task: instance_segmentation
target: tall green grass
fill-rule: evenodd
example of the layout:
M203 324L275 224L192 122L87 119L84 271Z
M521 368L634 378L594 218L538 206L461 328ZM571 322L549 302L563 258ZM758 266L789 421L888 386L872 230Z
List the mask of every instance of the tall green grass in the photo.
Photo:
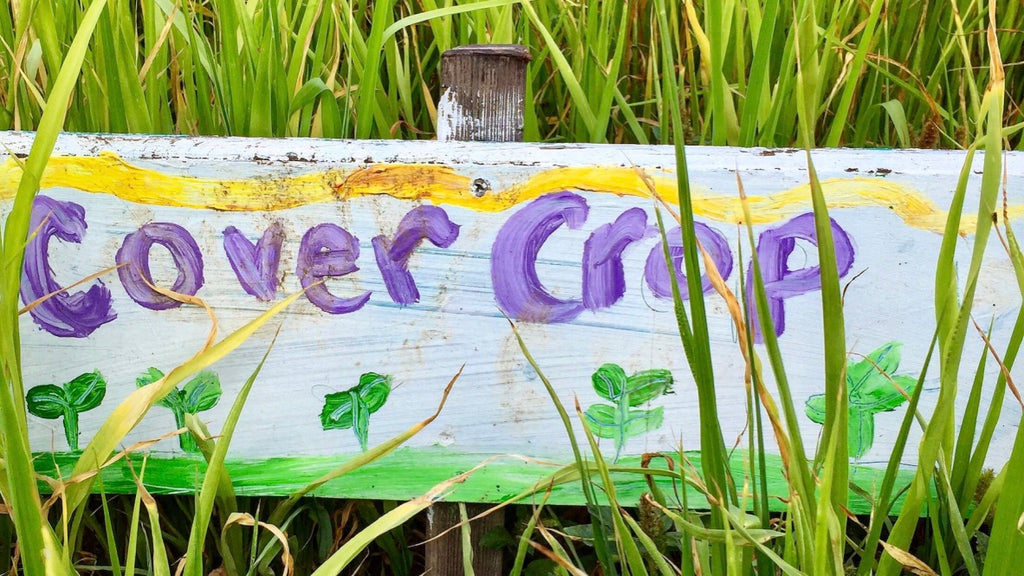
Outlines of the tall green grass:
M1002 152L1015 128L1005 126L1006 76L998 26L1004 21L994 0L979 8L984 18L987 71L972 71L961 111L972 126L963 170L951 206L935 275L935 334L880 486L870 494L851 484L847 444L846 346L841 293L825 200L814 169L812 146L834 134L818 135L826 109L820 105L833 42L821 19L844 9L806 0L793 3L794 117L798 142L805 146L822 273L821 293L826 422L817 448L809 451L800 441L798 408L789 392L784 359L774 336L751 227L747 228L754 273L740 282L753 284L754 303L765 339L764 348L753 348L747 302L740 303L699 248L693 233L692 205L685 167L681 106L668 105L667 124L676 143L679 213L689 282L698 277L701 265L734 317L740 353L748 367L748 413L767 416L772 434L765 434L752 415L747 431L751 455L741 479L721 460L723 448L715 405L701 394L714 378L702 295L684 302L674 286L676 316L684 354L690 363L697 386L701 419L700 472L686 466L684 454L679 454L680 467L660 472L703 492L711 512L703 518L682 499L669 500L652 484L652 496L640 503L640 512L652 504L674 524L679 554L668 554L652 545L652 532L631 518L630 504L616 500L611 472L651 475L653 471L624 469L604 463L595 445L590 455L577 453L579 473L574 479L605 495L611 507L618 562L607 570L635 574L903 574L1013 574L1024 549L1020 520L1024 515L1024 499L1019 490L1005 489L1007 480L1024 472L1024 433L1019 433L1008 461L986 481L983 468L1007 388L1017 393L1009 373L1024 338L1024 312L1007 343L991 343L981 327L972 326L971 309L991 232L998 230L1024 293L1024 257L1006 218L997 210L1003 175ZM963 247L958 232L976 151L985 150L976 229L970 239L967 276L957 278L955 256ZM767 450L780 452L790 487L784 514L771 518L759 504L766 496L757 456ZM910 485L897 491L896 476L913 426L923 428L915 477ZM938 373L940 384L938 404L930 415L919 414L918 402L929 367ZM852 491L872 500L873 509L867 524L853 530L846 506ZM711 124L712 139L731 138L735 119L719 93L711 107L724 113ZM970 374L962 365L967 338L983 339L987 349ZM681 98L676 74L663 74L661 95L669 103ZM953 404L964 377L971 384L966 409L957 414ZM709 30L724 16L712 13L705 42L710 47L723 36ZM672 12L666 1L655 2L663 29ZM640 546L661 561L645 562L632 551ZM672 46L661 44L666 67L673 63ZM573 557L551 549L563 566L573 565ZM720 63L708 62L707 69L712 76L724 73ZM991 362L999 365L999 377L987 377L986 366ZM992 401L982 406L982 389L992 386ZM736 507L739 484L744 487L742 507ZM898 513L893 512L897 497L904 497ZM864 23L869 35L878 20ZM741 180L737 177L738 194L745 199ZM759 358L766 354L771 376ZM745 506L755 511L755 517L742 514ZM849 66L867 57L852 55ZM666 229L659 212L659 229Z
M74 131L426 139L435 133L440 54L453 46L474 43L516 42L529 46L534 58L528 69L526 139L581 142L671 143L663 76L677 77L685 143L782 146L813 142L818 145L967 148L981 132L977 118L980 90L992 80L987 63L987 7L977 0L834 2L765 2L685 0L668 4L664 20L655 1L605 2L598 0L310 0L302 3L279 0L110 0L83 61L83 70L70 101L67 129ZM85 13L81 2L21 1L0 8L0 130L36 128L66 50ZM1002 2L996 44L1010 60L1004 70L1007 101L1024 102L1024 69L1018 55L1024 53L1024 11L1019 2ZM798 48L815 52L808 100L812 141L803 134L796 109ZM1021 149L1024 114L1019 106L1006 106L1001 122L1011 128L1008 147ZM814 47L798 44L810 27L816 36ZM677 56L667 69L662 54L669 49Z
M556 573L653 574L898 574L907 565L944 574L1009 574L1024 549L1019 520L1024 512L1024 495L1011 487L1024 470L1024 433L1018 433L1009 462L985 481L983 468L1007 391L1017 392L1009 373L1024 338L1023 310L1007 343L992 343L977 361L963 357L967 338L986 339L969 314L991 231L1001 236L1024 294L1024 258L1012 230L998 211L1003 149L1024 148L1020 54L1024 53L1024 7L1018 2L874 0L856 3L813 0L748 2L549 0L385 0L35 1L25 0L0 7L0 128L39 130L3 238L0 289L0 447L4 453L0 492L11 513L24 573L72 573L84 530L102 539L112 574L131 574L143 557L147 573L170 574L173 552L185 553L184 574L209 573L216 557L230 575L288 566L297 552L280 530L302 521L305 494L351 468L388 453L432 420L428 419L261 513L236 497L222 463L255 369L216 440L196 419L187 423L209 464L202 487L179 523L146 492L142 478L125 527L103 502L102 524L86 510L88 492L103 489L96 474L128 431L158 398L183 378L225 354L287 304L288 300L125 401L84 451L71 479L52 480L53 499L44 502L36 486L27 439L17 326L17 295L28 210L58 130L278 136L425 138L434 133L440 53L467 43L519 42L531 46L525 131L530 140L675 143L680 213L690 294L703 294L697 285L702 267L730 308L739 337L736 351L748 365L749 457L737 473L718 426L714 372L703 296L683 301L673 286L681 347L697 382L701 427L699 467L681 451L663 455L673 466L629 468L604 462L591 437L575 438L570 411L549 387L574 447L575 463L553 474L551 482L582 482L590 516L586 528L594 559L578 552L580 540L539 507L519 533L511 572L525 573L532 550ZM844 509L852 491L847 447L846 347L841 297L824 198L813 168L813 146L964 147L968 157L953 199L935 278L935 336L868 519L851 519ZM737 296L715 273L696 242L683 143L806 147L822 274L826 423L818 446L804 446L782 354L767 323L764 347L753 346L748 309L758 309L760 322L770 322L751 229L752 273ZM366 530L334 553L321 554L319 573L340 572L367 546L431 504L450 484L369 518ZM984 151L981 199L965 277L956 275L955 258L964 245L957 234L973 158ZM621 502L615 494L615 473L669 479L690 489L668 494L656 482L642 502ZM769 513L764 453L780 452L791 488L782 513ZM912 427L923 428L916 478L904 494L895 480ZM931 414L918 414L918 400L929 369L941 381L938 404ZM969 384L966 411L955 414L953 399ZM694 491L703 495L702 510L687 498ZM1001 369L994 383L985 374L993 363ZM0 522L0 537L11 541L10 526ZM749 282L755 302L745 302Z
M82 10L75 4L54 5L48 2L14 3L15 11L0 10L3 26L17 33L17 53L46 61L50 72L37 70L41 77L56 76L46 91L29 89L39 101L40 113L31 152L21 164L22 172L12 207L4 222L0 255L0 467L0 492L16 538L6 529L5 544L16 542L20 568L4 557L4 563L29 575L77 574L76 559L84 525L97 523L86 502L106 466L153 442L119 451L119 446L152 407L189 376L222 359L301 296L301 292L288 296L237 330L218 340L216 316L208 307L212 327L206 343L188 360L154 382L135 390L113 410L78 457L69 478L37 478L29 442L19 334L19 292L32 205L46 164L67 118L75 119L73 95L92 94L92 110L109 97L111 118L120 129L148 131L172 126L160 123L167 108L158 94L145 93L143 82L161 62L158 52L151 52L141 70L135 71L134 20L126 2L95 0ZM214 508L218 508L220 538L215 538L224 573L233 576L267 570L272 559L279 556L286 574L292 573L292 558L283 529L301 496L329 480L391 452L437 417L455 379L448 385L437 412L404 433L347 462L274 508L269 523L240 511L224 462L230 440L246 399L266 357L241 389L216 440L198 419L187 418L188 433L194 436L208 463L201 488L197 492L180 573L203 576L214 569L204 549L210 537ZM140 543L141 507L145 506L150 536L145 556L149 573L171 575L166 539L160 510L139 477L137 497L127 532L125 572L133 575ZM327 558L317 570L318 574L339 573L372 541L433 503L458 477L384 515ZM120 557L114 523L103 498L103 536L112 574L123 574ZM83 83L78 80L88 57L101 60L110 76L93 85L87 68ZM270 135L270 127L257 125L266 116L251 116L244 130ZM154 287L161 293L190 305L207 307L201 300ZM236 526L265 530L271 537L253 536L247 546ZM274 59L264 56L258 79L267 82ZM173 26L176 4L160 34L164 39ZM73 38L65 53L58 37L62 30ZM40 479L49 485L51 496L44 502L39 489ZM246 8L239 2L224 11L241 22L237 8ZM17 73L9 78L14 91L22 90ZM274 28L270 26L262 39L273 43ZM8 117L20 117L16 98ZM151 20L142 23L147 33L154 33ZM245 100L237 99L235 111L244 107ZM232 123L248 120L235 113ZM26 48L37 30L36 42ZM144 10L151 18L155 7Z

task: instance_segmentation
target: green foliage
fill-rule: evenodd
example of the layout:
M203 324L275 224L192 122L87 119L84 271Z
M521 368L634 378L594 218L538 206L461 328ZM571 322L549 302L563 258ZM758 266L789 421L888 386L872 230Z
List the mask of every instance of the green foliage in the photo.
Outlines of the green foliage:
M35 386L27 391L26 400L28 412L40 418L51 419L62 418L67 442L72 451L78 451L78 414L95 408L102 402L106 391L106 383L98 370L93 372L83 374L60 386L50 384Z
M584 142L670 143L663 75L676 78L686 143L779 146L816 143L821 145L967 148L977 135L978 93L992 78L986 67L985 2L872 1L859 3L694 1L669 4L662 22L657 3L544 0L486 0L466 3L452 0L354 0L290 2L275 0L187 3L168 0L118 1L105 10L70 103L69 128L73 131L427 139L435 133L441 53L454 46L473 43L521 43L530 47L525 132L528 140ZM0 14L0 129L31 129L37 126L56 73L87 3L41 4L34 12L15 2ZM1024 11L1016 1L1000 5L999 47L1005 55L1024 52ZM796 112L798 61L814 52L812 89L799 96L818 112L809 124L814 138L805 142ZM1006 67L1007 97L1016 102L1024 101L1024 69ZM1007 109L1006 126L1024 123L1024 111ZM1019 130L1008 136L1013 149L1024 146ZM676 53L672 67L662 64L665 50Z

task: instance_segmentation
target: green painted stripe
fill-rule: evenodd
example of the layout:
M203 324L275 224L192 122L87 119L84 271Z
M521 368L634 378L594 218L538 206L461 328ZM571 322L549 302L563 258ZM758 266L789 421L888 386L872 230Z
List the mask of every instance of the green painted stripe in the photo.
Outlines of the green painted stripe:
M441 447L401 449L382 459L328 483L313 494L324 497L388 500L405 500L421 495L440 483L477 466L494 455L456 452ZM259 460L228 460L227 466L239 496L284 496L294 492L341 464L345 457L294 457ZM455 488L448 500L497 503L505 501L539 484L559 467L508 456L490 461ZM154 494L192 494L200 486L206 465L200 456L152 454L146 462L145 485ZM103 471L103 485L106 493L134 493L135 486L130 467L141 468L140 456L129 462L121 460ZM613 473L620 505L635 505L648 489L643 475L626 472ZM770 503L777 511L782 510L788 491L779 456L767 455ZM64 478L69 476L78 455L69 453L38 453L34 459L39 474L56 477L58 466ZM556 505L582 505L586 503L578 480L553 488L547 502ZM872 467L855 467L850 479L868 493L881 482L883 471ZM870 505L858 495L851 495L849 508L853 513L864 514L870 512ZM732 454L731 464L736 478L742 478L745 455L738 449ZM690 506L697 508L706 507L706 501L692 487L688 494ZM659 477L659 483L667 496L678 492L670 479ZM897 482L897 490L912 481L913 471L902 471ZM619 467L639 467L639 456L620 459ZM699 453L686 453L689 464L700 469ZM544 487L540 487L536 501L544 500ZM656 459L653 464L664 468L663 461ZM528 505L534 499L528 498L522 501Z

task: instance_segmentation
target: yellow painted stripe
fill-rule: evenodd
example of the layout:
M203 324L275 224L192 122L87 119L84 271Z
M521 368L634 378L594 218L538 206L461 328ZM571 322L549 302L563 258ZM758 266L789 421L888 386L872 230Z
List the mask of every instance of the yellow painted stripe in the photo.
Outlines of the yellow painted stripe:
M221 179L172 174L132 165L109 151L93 157L55 157L50 160L42 181L42 188L70 188L92 193L110 194L127 201L155 205L225 211L273 211L311 204L342 201L365 196L384 195L399 199L462 207L483 212L501 211L551 192L574 190L651 199L653 194L635 169L597 166L548 169L504 190L489 192L480 199L471 194L472 178L459 174L449 166L406 164L375 164L348 170L333 169L294 176L259 176L241 179ZM942 233L947 213L916 190L877 178L854 177L826 180L822 184L830 208L887 207L910 227ZM773 194L748 197L755 225L780 221L811 210L809 185L803 185ZM694 213L703 219L736 224L742 223L742 210L738 197L715 194L699 187L694 194ZM10 200L15 194L22 169L10 158L0 165L0 200ZM674 204L677 193L675 177L655 176L650 179L659 196ZM964 235L974 228L976 217L964 216L960 231ZM1012 219L1024 215L1024 206L1014 206L1009 209Z

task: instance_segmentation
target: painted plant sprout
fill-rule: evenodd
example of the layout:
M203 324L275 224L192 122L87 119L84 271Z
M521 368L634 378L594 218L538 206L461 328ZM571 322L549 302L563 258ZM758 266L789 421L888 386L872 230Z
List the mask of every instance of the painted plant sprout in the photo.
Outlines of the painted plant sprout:
M45 384L32 387L26 394L26 404L28 412L35 416L46 419L62 419L67 444L71 451L79 451L79 437L78 414L91 410L100 405L106 393L106 383L100 372L96 371L82 374L62 385Z
M355 435L363 452L367 452L369 423L370 416L384 406L391 392L391 376L369 372L361 375L357 385L345 391L326 394L324 401L324 406L320 416L321 423L324 430L337 429L351 429Z
M900 363L900 343L890 342L875 350L859 361L849 361L846 370L846 386L849 397L848 443L850 458L859 459L871 448L874 441L874 420L876 414L894 410L909 400L917 386L917 380L914 376L894 374ZM826 424L825 395L821 394L807 398L805 407L808 418L819 424Z
M642 435L659 428L663 420L663 408L659 406L649 409L639 408L663 395L671 393L673 378L670 371L662 369L641 371L628 376L622 368L615 364L604 364L593 374L592 383L597 395L612 404L599 403L591 405L585 412L585 421L590 430L598 437L612 439L615 450L614 461L618 461L626 441L631 437Z

